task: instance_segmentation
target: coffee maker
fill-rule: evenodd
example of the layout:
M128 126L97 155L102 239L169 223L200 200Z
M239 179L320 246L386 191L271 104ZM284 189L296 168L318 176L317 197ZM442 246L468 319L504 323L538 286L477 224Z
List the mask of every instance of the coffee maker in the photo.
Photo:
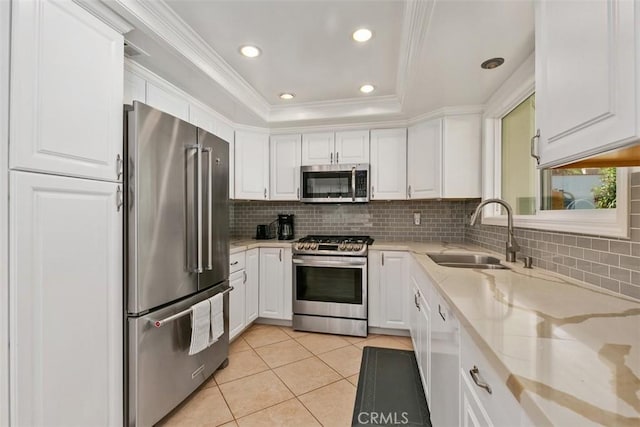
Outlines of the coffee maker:
M290 240L294 238L294 214L278 214L278 240Z

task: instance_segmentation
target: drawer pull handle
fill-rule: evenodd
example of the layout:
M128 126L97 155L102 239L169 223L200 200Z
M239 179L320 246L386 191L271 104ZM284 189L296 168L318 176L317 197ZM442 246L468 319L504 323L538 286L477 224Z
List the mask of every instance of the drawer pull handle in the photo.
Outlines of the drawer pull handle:
M239 261L235 261L230 264L232 265L236 265L240 262Z
M488 384L484 382L479 379L479 369L474 364L474 366L469 372L473 380L477 386L484 389L490 394L492 394L492 392L491 388Z
M444 321L446 322L446 318L443 312L442 311L441 306L442 305L438 304L438 312L440 316L443 320Z
M419 306L418 298L419 294L417 293L415 294L414 295L414 303L419 312L420 310L421 312L420 304Z

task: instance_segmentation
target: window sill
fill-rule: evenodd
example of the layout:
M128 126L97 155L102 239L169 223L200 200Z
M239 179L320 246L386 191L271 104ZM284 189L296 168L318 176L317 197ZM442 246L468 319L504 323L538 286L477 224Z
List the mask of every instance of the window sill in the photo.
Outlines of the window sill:
M614 210L554 211L543 211L536 215L530 215L514 216L514 227L522 228L569 233L621 238L629 239L628 219L619 215L621 209ZM483 216L482 223L488 225L507 226L507 218L505 214L500 216Z

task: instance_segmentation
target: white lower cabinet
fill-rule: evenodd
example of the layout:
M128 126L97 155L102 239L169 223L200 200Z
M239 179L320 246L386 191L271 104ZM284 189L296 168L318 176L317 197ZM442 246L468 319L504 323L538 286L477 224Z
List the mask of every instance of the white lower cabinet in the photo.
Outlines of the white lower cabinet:
M259 317L283 320L292 320L292 254L290 248L260 248L260 254L259 269L260 273L259 286Z
M409 329L409 316L407 296L409 292L409 253L400 251L369 251L368 267L369 283L369 326L393 329Z
M229 296L229 337L231 341L247 328L258 316L259 249L257 248L231 255L230 260L230 272L229 285L234 287Z
M507 378L502 378L491 365L487 358L478 347L466 331L462 328L460 342L460 369L461 397L462 401L461 414L463 425L494 426L516 426L528 424L527 418L519 404L506 385Z
M118 207L122 191L121 184L42 174L12 171L10 175L10 248L10 339L11 425L113 426L122 424L123 416L123 293L123 259L122 210Z

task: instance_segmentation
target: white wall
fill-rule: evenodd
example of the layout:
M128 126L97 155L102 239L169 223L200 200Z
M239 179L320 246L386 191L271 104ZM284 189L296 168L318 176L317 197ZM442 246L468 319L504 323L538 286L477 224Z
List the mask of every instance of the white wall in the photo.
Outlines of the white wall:
M8 233L9 229L8 220L8 115L9 93L9 57L10 25L10 1L0 1L0 425L5 426L9 424L9 396L8 392L9 380L8 350L9 346L8 337L8 309L9 305L8 298Z

